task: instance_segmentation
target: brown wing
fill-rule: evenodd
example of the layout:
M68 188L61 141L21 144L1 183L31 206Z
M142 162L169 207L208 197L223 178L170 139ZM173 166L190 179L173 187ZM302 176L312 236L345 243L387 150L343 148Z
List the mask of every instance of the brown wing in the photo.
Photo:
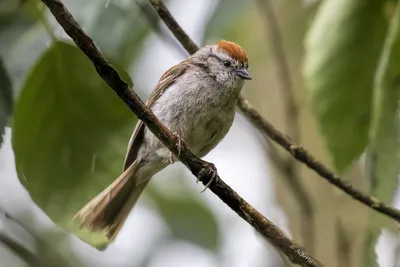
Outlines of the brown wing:
M186 60L172 67L162 75L157 85L152 92L149 99L146 103L147 106L151 108L158 98L175 82L177 78L184 74L190 64L189 60ZM144 124L139 120L131 136L128 146L127 153L125 159L124 167L124 171L136 160L138 152L143 140L144 136Z

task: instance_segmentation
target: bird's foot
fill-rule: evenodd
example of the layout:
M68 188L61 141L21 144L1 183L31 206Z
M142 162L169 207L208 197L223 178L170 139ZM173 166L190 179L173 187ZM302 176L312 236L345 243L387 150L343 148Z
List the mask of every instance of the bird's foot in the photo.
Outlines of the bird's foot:
M218 175L217 170L214 164L209 162L203 161L204 165L206 165L210 168L204 168L200 171L199 176L197 180L197 182L200 181L204 181L202 180L208 179L208 181L204 189L200 192L202 193L214 182L218 180L219 176Z

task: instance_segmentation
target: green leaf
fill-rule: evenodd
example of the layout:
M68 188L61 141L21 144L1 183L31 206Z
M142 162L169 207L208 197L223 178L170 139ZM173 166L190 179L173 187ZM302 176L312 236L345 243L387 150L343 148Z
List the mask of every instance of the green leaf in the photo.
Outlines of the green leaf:
M21 85L31 67L48 45L50 39L41 24L37 22L39 15L44 9L39 9L39 0L30 0L25 3L23 7L4 14L0 15L0 53L9 72L10 78L12 80L14 96L18 96Z
M371 191L374 195L387 202L391 202L395 191L400 171L400 110L399 108L400 100L400 4L399 3L397 9L393 18L381 57L375 78L373 116L370 135L370 143L367 155L368 159L367 173L370 177L371 181Z
M374 90L373 116L370 135L370 142L366 156L366 173L370 182L370 191L372 195L387 203L391 203L398 186L398 176L400 173L400 109L399 109L400 97L400 2L398 2L396 10L393 16L375 77ZM364 253L364 266L376 266L375 245L381 233L381 228L387 226L389 222L393 222L378 213L374 212L370 216L367 238Z
M220 238L218 225L211 211L201 202L196 199L191 195L181 195L177 198L167 197L150 187L147 191L155 202L158 207L160 213L169 227L175 238L176 238L188 241L203 247L212 251L216 251L220 244Z
M386 1L357 0L353 1L341 0L334 1L324 1L321 5L307 37L304 69L307 86L311 99L311 104L316 115L320 130L333 160L334 165L338 171L344 171L353 161L357 159L366 148L371 117L373 79L386 31L386 25L383 6Z
M8 122L8 119L12 112L13 103L12 94L12 86L7 71L4 66L3 63L1 56L0 59L0 148L3 140L4 129Z
M15 154L18 174L21 182L29 192L32 198L50 217L56 223L68 227L73 215L88 201L102 190L116 178L121 170L126 144L135 121L134 117L126 106L98 75L89 60L79 49L66 43L56 41L42 56L35 66L24 84L20 97L15 106L13 129L13 146ZM127 75L124 75L124 80L128 80Z

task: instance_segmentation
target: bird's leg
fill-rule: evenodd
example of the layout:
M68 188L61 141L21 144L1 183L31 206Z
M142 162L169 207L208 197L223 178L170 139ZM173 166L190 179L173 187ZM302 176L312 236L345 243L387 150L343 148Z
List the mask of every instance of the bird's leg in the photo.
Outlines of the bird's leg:
M172 133L177 137L178 141L178 156L180 156L181 148L181 139L180 135L176 132ZM176 162L176 158L174 156L172 152L170 152L169 160L171 164L175 163Z
M204 168L200 171L199 176L197 180L197 182L208 178L209 180L205 186L205 188L200 192L202 193L214 182L219 178L216 167L215 166L213 163L208 163L210 162L203 161L204 165L206 165L210 168Z

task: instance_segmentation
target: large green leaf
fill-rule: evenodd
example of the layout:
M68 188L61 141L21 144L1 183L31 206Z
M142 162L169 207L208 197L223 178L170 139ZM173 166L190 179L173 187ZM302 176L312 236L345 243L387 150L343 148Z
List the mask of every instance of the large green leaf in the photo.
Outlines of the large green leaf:
M307 85L311 98L311 102L317 118L320 130L331 153L334 165L341 172L364 151L368 141L368 134L371 117L373 79L380 53L383 44L387 26L384 17L384 7L385 1L365 0L337 0L335 1L324 1L319 9L307 36L305 60L305 76Z
M400 98L400 3L399 1L390 26L375 78L373 116L371 127L370 142L367 153L366 162L366 172L369 177L371 194L388 203L392 202L398 183L398 176L400 173L400 110L399 108ZM369 222L368 236L364 254L366 255L364 266L376 266L374 248L381 231L381 227L387 225L388 219L377 213L372 213Z
M125 148L131 129L135 122L134 117L117 96L98 75L90 62L82 52L75 47L63 42L55 42L43 55L31 72L22 89L21 95L15 106L13 129L13 144L16 160L17 169L21 183L26 187L35 202L57 223L67 227L73 215L82 206L115 179L121 170Z
M3 140L4 129L8 122L8 119L12 112L12 108L13 104L11 82L8 76L8 74L3 64L2 58L0 56L0 148Z
M400 99L400 3L397 12L393 18L389 33L384 47L375 79L373 114L370 136L370 143L368 148L367 157L366 172L371 181L370 188L371 193L386 202L392 201L400 172L400 108L399 110Z
M198 200L191 194L181 194L177 197L172 198L166 196L150 187L148 192L157 205L161 216L162 216L172 233L174 238L176 238L188 241L203 247L212 251L216 251L220 244L220 237L217 223L210 209L203 203Z

